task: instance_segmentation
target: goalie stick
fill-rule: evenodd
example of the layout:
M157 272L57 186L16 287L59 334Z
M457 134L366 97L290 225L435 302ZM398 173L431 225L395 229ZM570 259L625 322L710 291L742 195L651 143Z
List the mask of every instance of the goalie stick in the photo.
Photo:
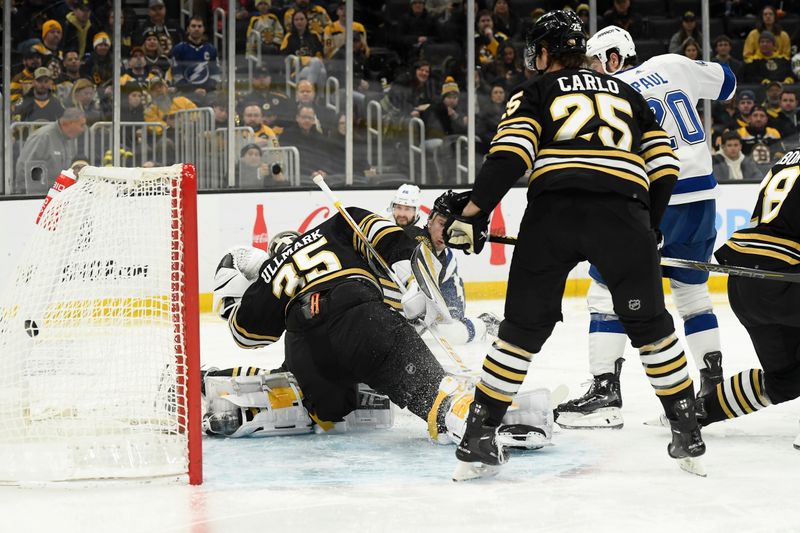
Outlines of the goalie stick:
M800 273L783 272L763 270L738 266L722 265L685 259L662 257L660 262L662 266L690 269L721 273L731 275L756 279L772 280L796 283L800 283ZM497 243L509 245L516 245L517 241L516 237L501 235L489 235L487 241L493 243Z
M342 206L339 200L324 180L324 177L320 174L316 174L313 178L314 183L326 194L337 210L368 250L388 277L398 286L398 290L402 293L406 293L406 287L382 257L377 252L372 246L369 241L349 214ZM447 354L458 366L465 373L470 373L471 371L466 365L450 344L438 331L435 324L427 327L430 333ZM412 259L412 266L414 262Z

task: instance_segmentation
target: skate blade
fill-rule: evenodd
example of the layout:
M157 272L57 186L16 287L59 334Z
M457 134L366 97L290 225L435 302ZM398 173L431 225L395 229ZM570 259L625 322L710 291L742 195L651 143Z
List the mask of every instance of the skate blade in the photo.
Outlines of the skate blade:
M644 421L644 425L654 427L658 427L669 428L670 426L665 414L662 414L657 418Z
M488 465L478 462L474 463L470 463L459 461L452 477L453 481L458 482L491 477L497 475L500 469L500 466Z
M585 414L569 412L559 412L555 421L559 426L565 429L621 429L624 423L620 409L615 407L609 408L602 408L591 413Z
M498 432L496 439L496 443L500 446L506 448L510 448L532 450L540 449L546 446L553 446L552 442L547 437L536 432L530 432L526 434L515 434Z
M703 464L699 457L688 457L677 459L680 468L685 471L689 473L703 478L707 477L707 474Z

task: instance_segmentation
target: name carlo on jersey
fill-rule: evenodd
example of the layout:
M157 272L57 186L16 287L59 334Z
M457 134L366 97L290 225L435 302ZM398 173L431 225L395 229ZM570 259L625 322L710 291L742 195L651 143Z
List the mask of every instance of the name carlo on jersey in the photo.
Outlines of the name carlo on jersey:
M578 73L571 76L564 76L557 78L560 89L564 92L592 90L598 91L609 92L619 95L619 86L616 81L597 77L594 73L586 72L584 73Z
M321 230L318 229L299 238L291 245L285 248L281 253L279 261L269 261L260 275L267 284L271 283L273 277L279 270L284 261L298 250L318 240L323 238L320 232Z

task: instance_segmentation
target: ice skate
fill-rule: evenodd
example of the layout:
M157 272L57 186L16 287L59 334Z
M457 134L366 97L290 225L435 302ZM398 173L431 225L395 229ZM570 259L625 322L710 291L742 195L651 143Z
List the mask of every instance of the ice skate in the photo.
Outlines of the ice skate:
M680 468L688 472L703 477L707 476L705 470L698 458L704 454L706 449L695 414L693 402L689 399L683 398L675 402L672 407L672 414L675 418L669 418L672 440L668 447L668 455L678 460Z
M496 337L498 333L501 320L498 316L493 313L489 312L479 314L477 318L483 322L486 326L486 333L492 337Z
M484 425L488 415L488 408L474 401L470 407L465 433L456 451L456 457L459 462L453 475L453 481L462 481L495 475L499 472L499 466L506 462L506 458L502 448L498 446L497 439L498 427Z
M535 426L524 424L505 424L498 427L496 439L497 445L502 448L509 448L521 450L534 450L553 445L544 429Z
M722 354L718 351L706 353L703 358L708 368L700 369L701 386L697 394L697 399L695 408L698 418L706 418L706 413L704 397L714 393L717 385L723 381L723 374L721 362L722 360Z
M555 420L563 429L597 429L604 428L619 429L623 427L623 420L621 412L622 402L619 378L624 359L620 358L615 361L615 372L595 376L587 392L582 396L559 405L555 410Z

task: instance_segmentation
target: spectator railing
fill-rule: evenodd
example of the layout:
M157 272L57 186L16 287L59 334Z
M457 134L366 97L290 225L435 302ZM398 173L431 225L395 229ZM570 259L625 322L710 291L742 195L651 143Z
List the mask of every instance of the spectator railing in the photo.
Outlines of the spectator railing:
M340 84L338 79L333 76L327 77L325 88L325 107L335 112L338 118L340 111L340 101L339 92Z
M463 151L467 149L469 140L467 136L462 135L458 137L456 144L456 179L458 184L461 184L469 180L469 170L468 166L463 164ZM466 178L462 180L462 176Z
M121 121L120 126L120 148L127 147L133 155L129 158L120 158L121 166L128 167L142 166L143 163L149 160L155 162L157 166L165 166L170 163L167 159L167 143L162 137L160 133L164 127L160 122L131 122ZM112 136L113 122L96 122L89 129L89 150L87 156L92 164L100 164L108 150L111 150L113 145Z
M10 130L9 134L13 140L19 143L21 149L28 137L35 131L40 128L49 124L53 124L55 122L37 121L21 121L19 122L12 122L10 126Z
M214 114L213 109L209 107L181 110L174 113L175 127L175 161L190 162L195 165L198 178L198 188L213 188L213 173L215 153L213 139L213 134L215 129Z
M383 140L382 117L382 108L379 101L370 101L367 106L366 143L367 141L367 162L370 167L376 169L376 174L383 174ZM376 143L376 147L373 151L373 142Z
M187 18L190 18L193 14L193 0L180 0L180 24L182 29L187 27Z
M296 187L300 185L300 156L298 148L294 146L287 146L283 147L271 148L262 149L262 161L266 161L271 162L276 160L280 160L283 171L287 176L291 185Z
M227 48L225 44L226 40L226 14L224 9L218 7L214 10L212 20L213 34L213 44L217 51L221 70L225 72L226 56L224 52Z
M291 98L294 90L296 90L297 82L293 75L296 76L300 70L300 58L294 54L290 54L284 59L285 71L285 82L286 94Z
M6 191L5 190L7 186L5 180L6 170L6 161L12 159L9 157L3 159L3 164L0 164L0 190ZM2 127L0 133L0 145L5 151L5 127ZM2 92L0 92L0 117L2 117L4 112L4 104L5 100Z
M261 37L258 32L253 31L247 39L245 59L246 57L248 72L248 87L250 91L252 91L253 83L253 73L254 67L260 67L262 64L262 48Z
M409 177L412 183L417 183L426 184L426 151L425 144L426 136L425 123L419 118L415 117L410 119L409 124ZM416 173L415 154L418 154L420 159L420 179L416 180ZM415 129L418 130L419 143L415 145Z

